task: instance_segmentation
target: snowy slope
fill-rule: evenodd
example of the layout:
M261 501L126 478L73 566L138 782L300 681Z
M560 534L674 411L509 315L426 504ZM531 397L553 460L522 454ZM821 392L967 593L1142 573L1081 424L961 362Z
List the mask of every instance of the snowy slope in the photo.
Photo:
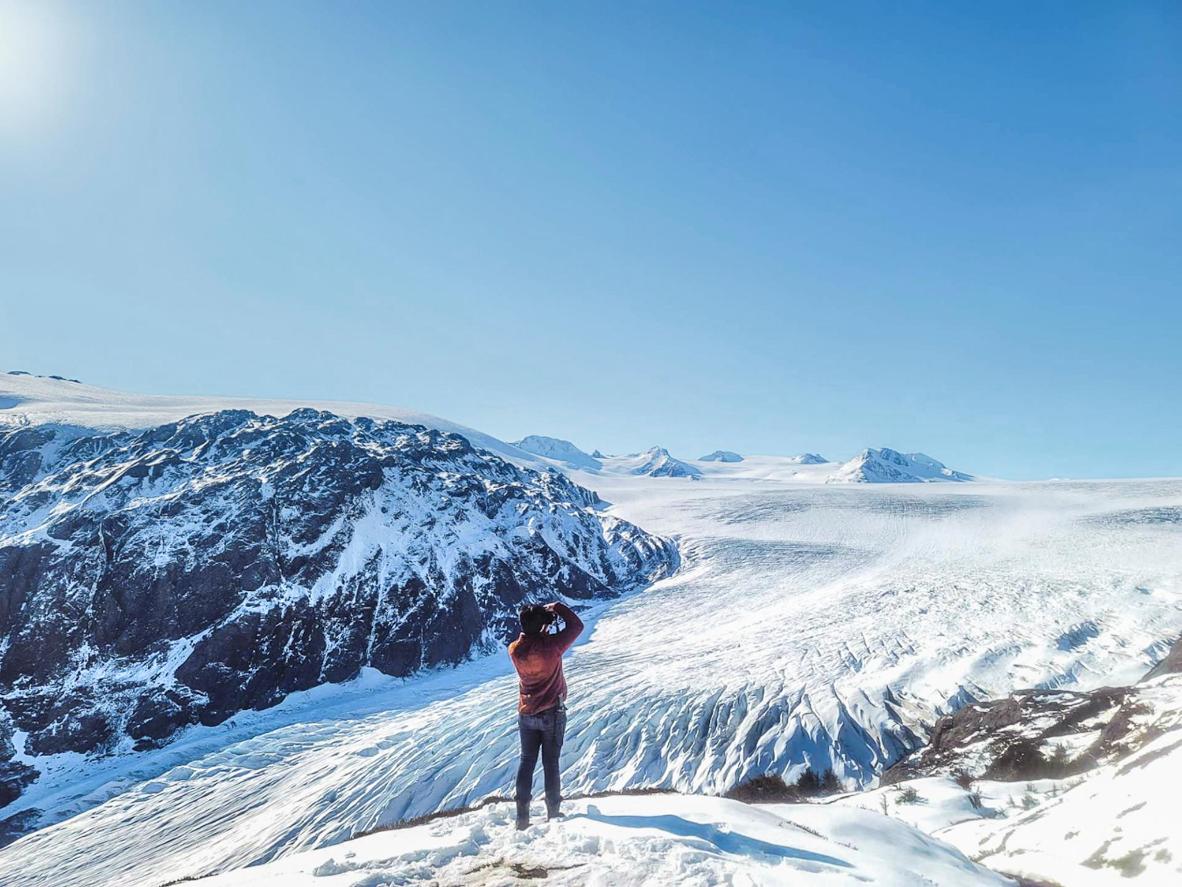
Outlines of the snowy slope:
M910 453L904 454L888 448L878 449L868 448L841 466L828 478L831 483L912 483L942 481L954 481L961 482L975 480L971 475L950 469L934 459L921 453Z
M744 455L742 462L728 462L718 461L710 462L696 461L693 466L699 469L704 478L729 481L742 481L762 483L825 484L835 467L832 463L807 461L801 456L757 455Z
M718 793L751 776L834 766L849 785L871 781L881 768L923 741L936 716L972 698L998 697L1020 687L1092 687L1135 680L1165 653L1161 640L1182 633L1182 549L1177 522L1168 519L1182 503L1182 481L1137 481L1083 484L844 486L709 476L694 484L607 474L575 476L617 504L613 512L657 532L681 537L684 570L639 595L596 606L586 635L569 656L570 718L562 765L570 791L656 786ZM405 684L345 688L236 719L224 728L194 728L172 746L138 756L134 769L70 776L67 760L56 783L32 786L22 802L73 817L0 849L0 878L6 885L122 883L143 885L253 863L341 840L384 823L509 792L518 752L512 710L515 688L508 661L499 656Z
M1109 760L1066 777L1011 780L978 779L965 788L946 775L912 779L894 785L835 799L831 804L885 813L961 850L968 856L996 870L1046 883L1087 887L1133 883L1148 886L1182 884L1182 792L1182 675L1174 674L1149 680L1132 688L1131 720L1118 726L1129 732ZM1100 727L1057 735L1046 744L1065 747L1075 756L1109 731L1100 728L1107 722L1100 717ZM914 791L914 800L906 803L904 792Z
M530 435L512 443L517 448L559 463L567 467L588 470L597 470L603 466L599 459L591 456L567 440L539 435Z
M1036 690L968 705L938 723L927 747L884 773L885 788L837 799L835 803L885 812L960 847L965 853L998 869L1050 884L1093 885L1134 882L1145 885L1182 883L1182 833L1175 826L1182 817L1182 800L1176 788L1182 783L1182 642L1180 638L1147 676L1132 685L1102 687L1090 691ZM1060 643L1079 643L1087 631L1066 634Z
M975 857L1014 873L1072 885L1108 884L1130 880L1145 884L1182 884L1182 767L1182 675L1175 674L1153 679L1137 688L1136 705L1131 707L1137 740L1129 743L1131 751L1077 777L1063 780L1054 792L1035 791L1035 803L1006 817L965 822L937 832ZM1021 797L1025 787L1012 784L1009 794Z
M972 863L956 851L895 820L858 810L807 806L752 806L724 799L665 794L633 797L606 797L568 803L566 817L559 823L537 823L526 834L515 831L510 806L504 803L407 829L388 831L197 882L201 887L295 887L321 885L393 884L510 885L537 878L554 885L617 885L621 887L668 885L878 885L913 887L918 884L1002 887L1013 882Z
M494 452L519 464L538 465L538 460L532 455L488 434L426 413L391 406L345 402L197 396L169 396L134 394L87 385L65 379L0 372L0 426L17 424L58 425L101 430L142 429L166 424L193 415L225 410L247 410L263 415L284 416L297 409L309 407L352 419L362 416L379 419L388 419L461 435L474 445Z

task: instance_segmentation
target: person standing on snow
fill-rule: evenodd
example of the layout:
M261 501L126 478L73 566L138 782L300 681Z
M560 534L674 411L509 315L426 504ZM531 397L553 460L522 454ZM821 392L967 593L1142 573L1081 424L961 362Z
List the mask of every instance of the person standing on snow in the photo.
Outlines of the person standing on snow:
M519 678L518 721L521 749L521 759L516 780L516 825L519 830L528 828L533 779L540 750L543 764L547 820L558 818L561 800L559 758L565 732L567 687L562 668L562 657L582 632L584 625L574 611L559 601L543 606L526 604L519 613L522 632L509 646L508 651ZM551 632L559 620L563 623L561 629Z

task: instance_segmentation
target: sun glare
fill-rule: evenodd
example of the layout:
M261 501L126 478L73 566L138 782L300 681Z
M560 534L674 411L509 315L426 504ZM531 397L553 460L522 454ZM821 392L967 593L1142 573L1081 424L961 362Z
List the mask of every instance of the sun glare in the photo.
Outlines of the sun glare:
M26 0L0 0L0 130L19 133L41 128L50 122L62 96L65 67L65 33L59 11L51 4Z

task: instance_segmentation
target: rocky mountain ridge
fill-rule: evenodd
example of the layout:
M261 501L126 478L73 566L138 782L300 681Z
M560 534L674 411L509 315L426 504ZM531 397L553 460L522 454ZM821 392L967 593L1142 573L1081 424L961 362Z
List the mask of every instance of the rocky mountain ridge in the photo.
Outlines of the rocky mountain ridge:
M472 445L459 435L389 420L346 419L328 412L302 408L280 418L229 409L137 431L87 434L51 425L11 425L0 429L0 806L13 799L36 773L36 757L64 752L106 753L160 745L186 724L216 724L242 709L269 707L293 691L350 679L367 665L391 675L407 675L494 650L515 633L515 610L522 601L561 596L573 602L614 595L672 573L679 560L673 544L603 512L600 498L557 472L525 469Z

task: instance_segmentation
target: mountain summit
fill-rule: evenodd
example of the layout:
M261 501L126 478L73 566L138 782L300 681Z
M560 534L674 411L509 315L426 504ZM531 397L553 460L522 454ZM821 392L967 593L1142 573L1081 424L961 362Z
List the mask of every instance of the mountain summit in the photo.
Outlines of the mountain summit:
M655 446L644 452L626 458L626 470L631 474L641 476L699 479L703 474L699 469L672 456L667 449Z
M948 468L942 463L922 453L903 453L887 448L877 449L867 448L852 459L842 464L828 479L830 483L912 483L945 481L960 482L971 481L975 479L972 475Z

